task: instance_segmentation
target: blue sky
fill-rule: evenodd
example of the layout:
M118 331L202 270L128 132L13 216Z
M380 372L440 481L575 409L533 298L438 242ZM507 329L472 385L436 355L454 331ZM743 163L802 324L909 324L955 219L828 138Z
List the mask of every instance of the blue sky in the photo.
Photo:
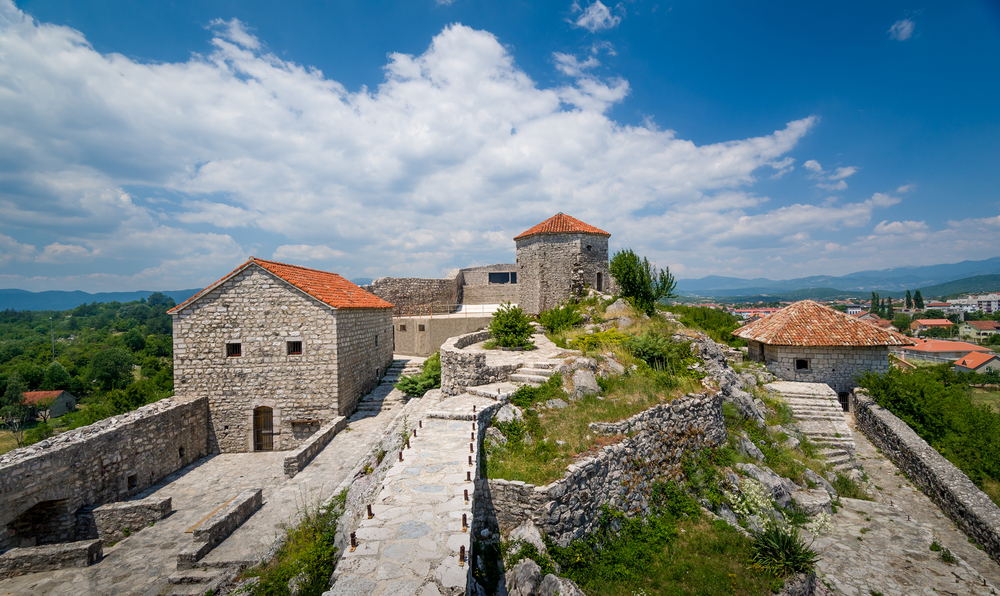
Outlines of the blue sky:
M1000 6L994 2L767 3L709 2L503 2L412 0L396 2L117 2L0 0L0 288L106 290L200 288L252 255L336 271L348 277L440 276L453 267L514 261L512 236L561 210L610 232L612 248L631 247L683 278L717 275L785 278L1000 256Z

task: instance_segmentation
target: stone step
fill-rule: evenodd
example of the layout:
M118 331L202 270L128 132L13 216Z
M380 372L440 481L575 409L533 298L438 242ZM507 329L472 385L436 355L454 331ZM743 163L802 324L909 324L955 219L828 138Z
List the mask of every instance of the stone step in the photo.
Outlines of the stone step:
M217 568L206 568L204 569L193 569L176 572L169 576L168 580L170 584L200 584L209 583L223 574L226 570Z
M524 368L518 369L516 374L525 375L539 376L544 377L549 377L555 372L551 369L539 368L530 368L526 367Z
M513 374L510 378L511 381L535 385L540 385L548 381L548 377L535 375L523 374Z
M555 368L558 363L552 362L532 362L529 367L536 369L548 369L550 370Z
M493 383L485 385L473 387L466 387L465 392L469 394L498 400L509 398L519 387L511 383Z

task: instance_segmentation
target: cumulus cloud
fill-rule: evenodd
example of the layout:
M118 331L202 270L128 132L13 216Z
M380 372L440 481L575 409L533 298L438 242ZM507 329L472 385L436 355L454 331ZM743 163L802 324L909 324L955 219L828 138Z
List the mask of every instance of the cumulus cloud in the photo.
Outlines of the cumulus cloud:
M817 160L807 160L802 166L811 172L807 177L818 181L815 186L823 189L837 191L846 190L848 186L845 179L851 176L857 172L858 168L853 166L843 167L838 167L832 171L825 171Z
M598 66L601 63L593 56L588 57L585 61L581 62L573 55L556 52L553 52L553 58L556 64L556 68L567 75L576 77L584 75L585 70Z
M908 18L906 18L895 22L888 31L890 38L895 40L904 41L909 39L912 37L915 27L915 22Z
M601 30L614 28L621 22L622 18L620 15L613 14L611 10L599 0L595 0L586 9L582 9L578 3L574 2L572 9L575 12L582 11L582 13L574 22L575 25L586 29L593 33ZM615 7L617 11L621 11L622 5L620 4Z
M248 31L246 25L237 19L234 18L228 21L220 19L215 19L211 22L211 26L216 29L216 33L222 38L244 48L254 50L260 48L260 43L258 39Z
M292 262L314 260L329 260L345 256L344 252L321 245L309 245L301 244L299 245L283 245L278 247L272 255L271 259L287 260Z
M908 193L916 188L916 184L906 184L908 185L903 185L897 188L896 192L900 194Z
M884 220L876 225L873 232L880 235L893 234L909 234L925 232L929 229L927 225L924 221L895 221L891 222Z

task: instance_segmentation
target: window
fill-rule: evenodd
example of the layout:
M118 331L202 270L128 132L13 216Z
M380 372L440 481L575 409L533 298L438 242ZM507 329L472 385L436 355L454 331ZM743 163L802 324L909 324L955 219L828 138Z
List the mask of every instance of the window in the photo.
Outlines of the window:
M599 291L603 291L603 276L602 272L598 272L597 275L597 290Z
M422 332L425 331L425 325L421 324L419 325L418 326L418 331Z
M241 348L241 343L226 343L226 353L227 357L238 357L242 355Z
M406 331L406 325L404 324L400 324L399 329L399 331L404 332Z
M488 274L488 280L489 284L517 284L517 276L516 272L492 272Z
M302 355L302 341L287 341L286 343L287 355Z
M809 371L809 359L795 359L795 371Z
M591 245L587 245L586 248L587 251L590 252L592 248L592 246Z
M127 486L130 491L136 488L138 484L137 479L137 475L133 474L127 476Z

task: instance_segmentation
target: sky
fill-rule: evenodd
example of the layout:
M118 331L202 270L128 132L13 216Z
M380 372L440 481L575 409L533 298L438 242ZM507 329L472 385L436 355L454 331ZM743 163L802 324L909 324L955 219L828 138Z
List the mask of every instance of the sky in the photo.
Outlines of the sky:
M0 289L114 291L200 288L216 280L252 256L337 272L349 278L442 277L452 268L515 261L513 236L561 211L611 233L611 250L630 248L683 279L715 275L780 279L984 259L1000 255L1000 4L994 0L939 2L744 2L447 0L247 1L0 0Z

